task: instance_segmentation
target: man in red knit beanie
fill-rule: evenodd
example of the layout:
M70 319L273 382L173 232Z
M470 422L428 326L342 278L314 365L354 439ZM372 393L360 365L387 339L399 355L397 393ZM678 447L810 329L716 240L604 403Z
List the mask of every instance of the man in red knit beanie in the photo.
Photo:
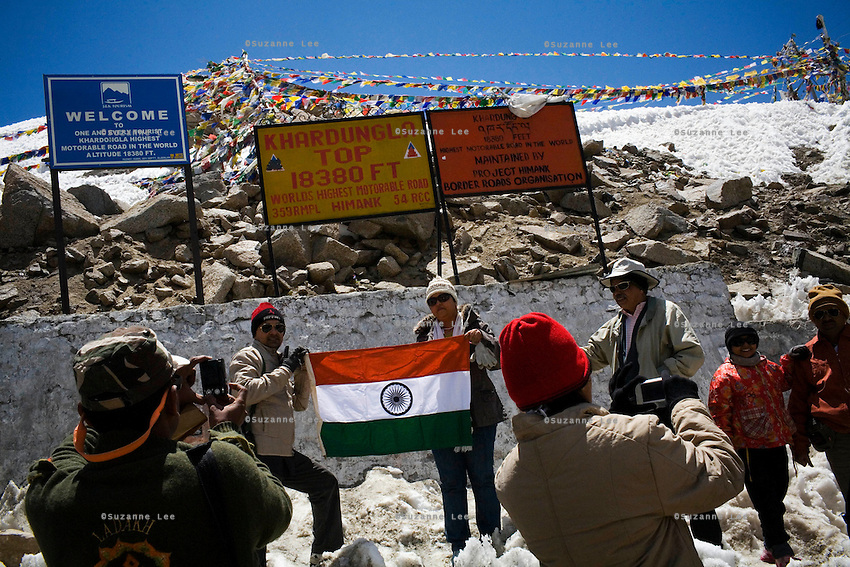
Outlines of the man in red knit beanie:
M660 424L655 414L612 414L592 402L589 360L565 328L543 313L531 313L510 322L500 334L502 372L509 394L522 412L513 417L512 426L518 442L496 474L496 489L500 500L534 554L547 567L589 565L701 566L685 517L713 508L736 496L743 487L743 465L727 436L715 425L706 407L699 401L695 382L674 375L663 382L672 429ZM639 380L635 379L627 387L633 391Z
M290 354L287 346L282 353L278 352L283 343L286 327L282 313L270 303L264 301L252 312L251 323L252 343L235 354L229 368L231 380L247 389L249 415L246 419L259 458L281 482L285 487L308 494L313 516L313 542L311 547L310 566L323 565L323 553L340 549L344 542L339 485L332 472L295 449L295 421L294 412L306 410L310 395L309 379L303 366L306 349L298 347Z

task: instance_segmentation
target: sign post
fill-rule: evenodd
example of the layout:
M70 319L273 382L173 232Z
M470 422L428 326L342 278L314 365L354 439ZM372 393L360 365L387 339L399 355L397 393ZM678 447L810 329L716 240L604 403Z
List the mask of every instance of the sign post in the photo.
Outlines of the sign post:
M63 310L67 315L70 310L64 252L64 240L58 171L65 170L167 166L183 166L186 180L190 227L192 231L196 294L196 302L203 304L202 278L189 155L189 149L183 98L182 79L181 75L149 75L135 76L97 75L72 76L68 75L44 75L44 84L50 154L50 162Z

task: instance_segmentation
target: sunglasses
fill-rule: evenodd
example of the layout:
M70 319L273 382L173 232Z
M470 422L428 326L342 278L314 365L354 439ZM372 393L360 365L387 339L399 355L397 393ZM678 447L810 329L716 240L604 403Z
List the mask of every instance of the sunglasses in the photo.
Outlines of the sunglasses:
M746 343L750 345L758 345L758 338L751 335L735 337L734 339L730 340L729 345L733 347L740 347Z
M813 318L816 320L821 320L825 315L829 315L829 316L834 318L839 316L840 312L838 308L830 308L818 310L813 313Z
M274 325L268 323L261 325L260 329L264 333L269 333L273 329L277 330L280 334L284 334L286 328L284 324L279 323Z
M616 292L618 290L624 290L628 289L631 285L631 281L624 281L617 284L613 285L608 288L612 293Z
M447 293L442 293L442 294L428 298L427 301L428 306L431 307L435 306L438 302L443 303L447 301L453 297Z

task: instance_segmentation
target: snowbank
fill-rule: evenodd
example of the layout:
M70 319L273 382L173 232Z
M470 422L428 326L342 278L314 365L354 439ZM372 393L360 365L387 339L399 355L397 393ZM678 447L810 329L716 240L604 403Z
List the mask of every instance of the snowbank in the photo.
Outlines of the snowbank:
M802 278L797 275L797 270L793 271L788 282L773 290L771 296L767 297L760 294L752 298L747 299L739 295L733 297L731 301L737 320L746 322L753 321L775 321L801 319L806 319L808 310L808 290L819 284L819 278L812 276Z
M676 155L697 172L712 177L750 176L755 184L781 181L781 173L800 173L790 148L797 146L807 146L819 149L824 153L824 161L806 171L817 183L847 183L847 172L850 168L850 106L798 101L786 101L774 103L760 103L615 110L577 113L577 119L582 140L604 140L606 146L621 147L629 143L653 149L661 149L662 144L674 142Z

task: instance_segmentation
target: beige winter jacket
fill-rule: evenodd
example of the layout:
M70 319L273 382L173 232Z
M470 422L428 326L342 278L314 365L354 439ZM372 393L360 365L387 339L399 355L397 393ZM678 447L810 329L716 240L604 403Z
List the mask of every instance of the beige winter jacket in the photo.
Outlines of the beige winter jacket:
M246 417L246 421L250 421L251 430L255 438L257 453L261 455L284 456L292 456L295 437L295 420L293 410L302 411L307 408L310 395L309 377L303 368L295 372L294 379L291 371L280 364L279 354L255 339L251 346L242 349L234 355L229 366L230 380L248 388L247 403L249 408L256 403L253 416Z
M638 350L639 374L647 378L660 376L662 369L666 369L672 374L691 378L703 364L704 354L699 341L689 321L675 302L648 296L644 316L637 331L636 346ZM621 311L596 331L583 349L589 358L593 372L611 364L613 373L618 369L621 346L621 336L624 332L623 324L624 316Z
M495 478L498 497L541 565L548 566L702 566L684 518L689 514L704 513L734 497L743 489L743 464L726 435L715 425L706 407L697 399L688 399L678 402L671 413L675 433L659 423L655 415L628 416L610 413L592 404L578 404L548 419L538 414L524 413L513 416L513 427L518 443L501 465Z

